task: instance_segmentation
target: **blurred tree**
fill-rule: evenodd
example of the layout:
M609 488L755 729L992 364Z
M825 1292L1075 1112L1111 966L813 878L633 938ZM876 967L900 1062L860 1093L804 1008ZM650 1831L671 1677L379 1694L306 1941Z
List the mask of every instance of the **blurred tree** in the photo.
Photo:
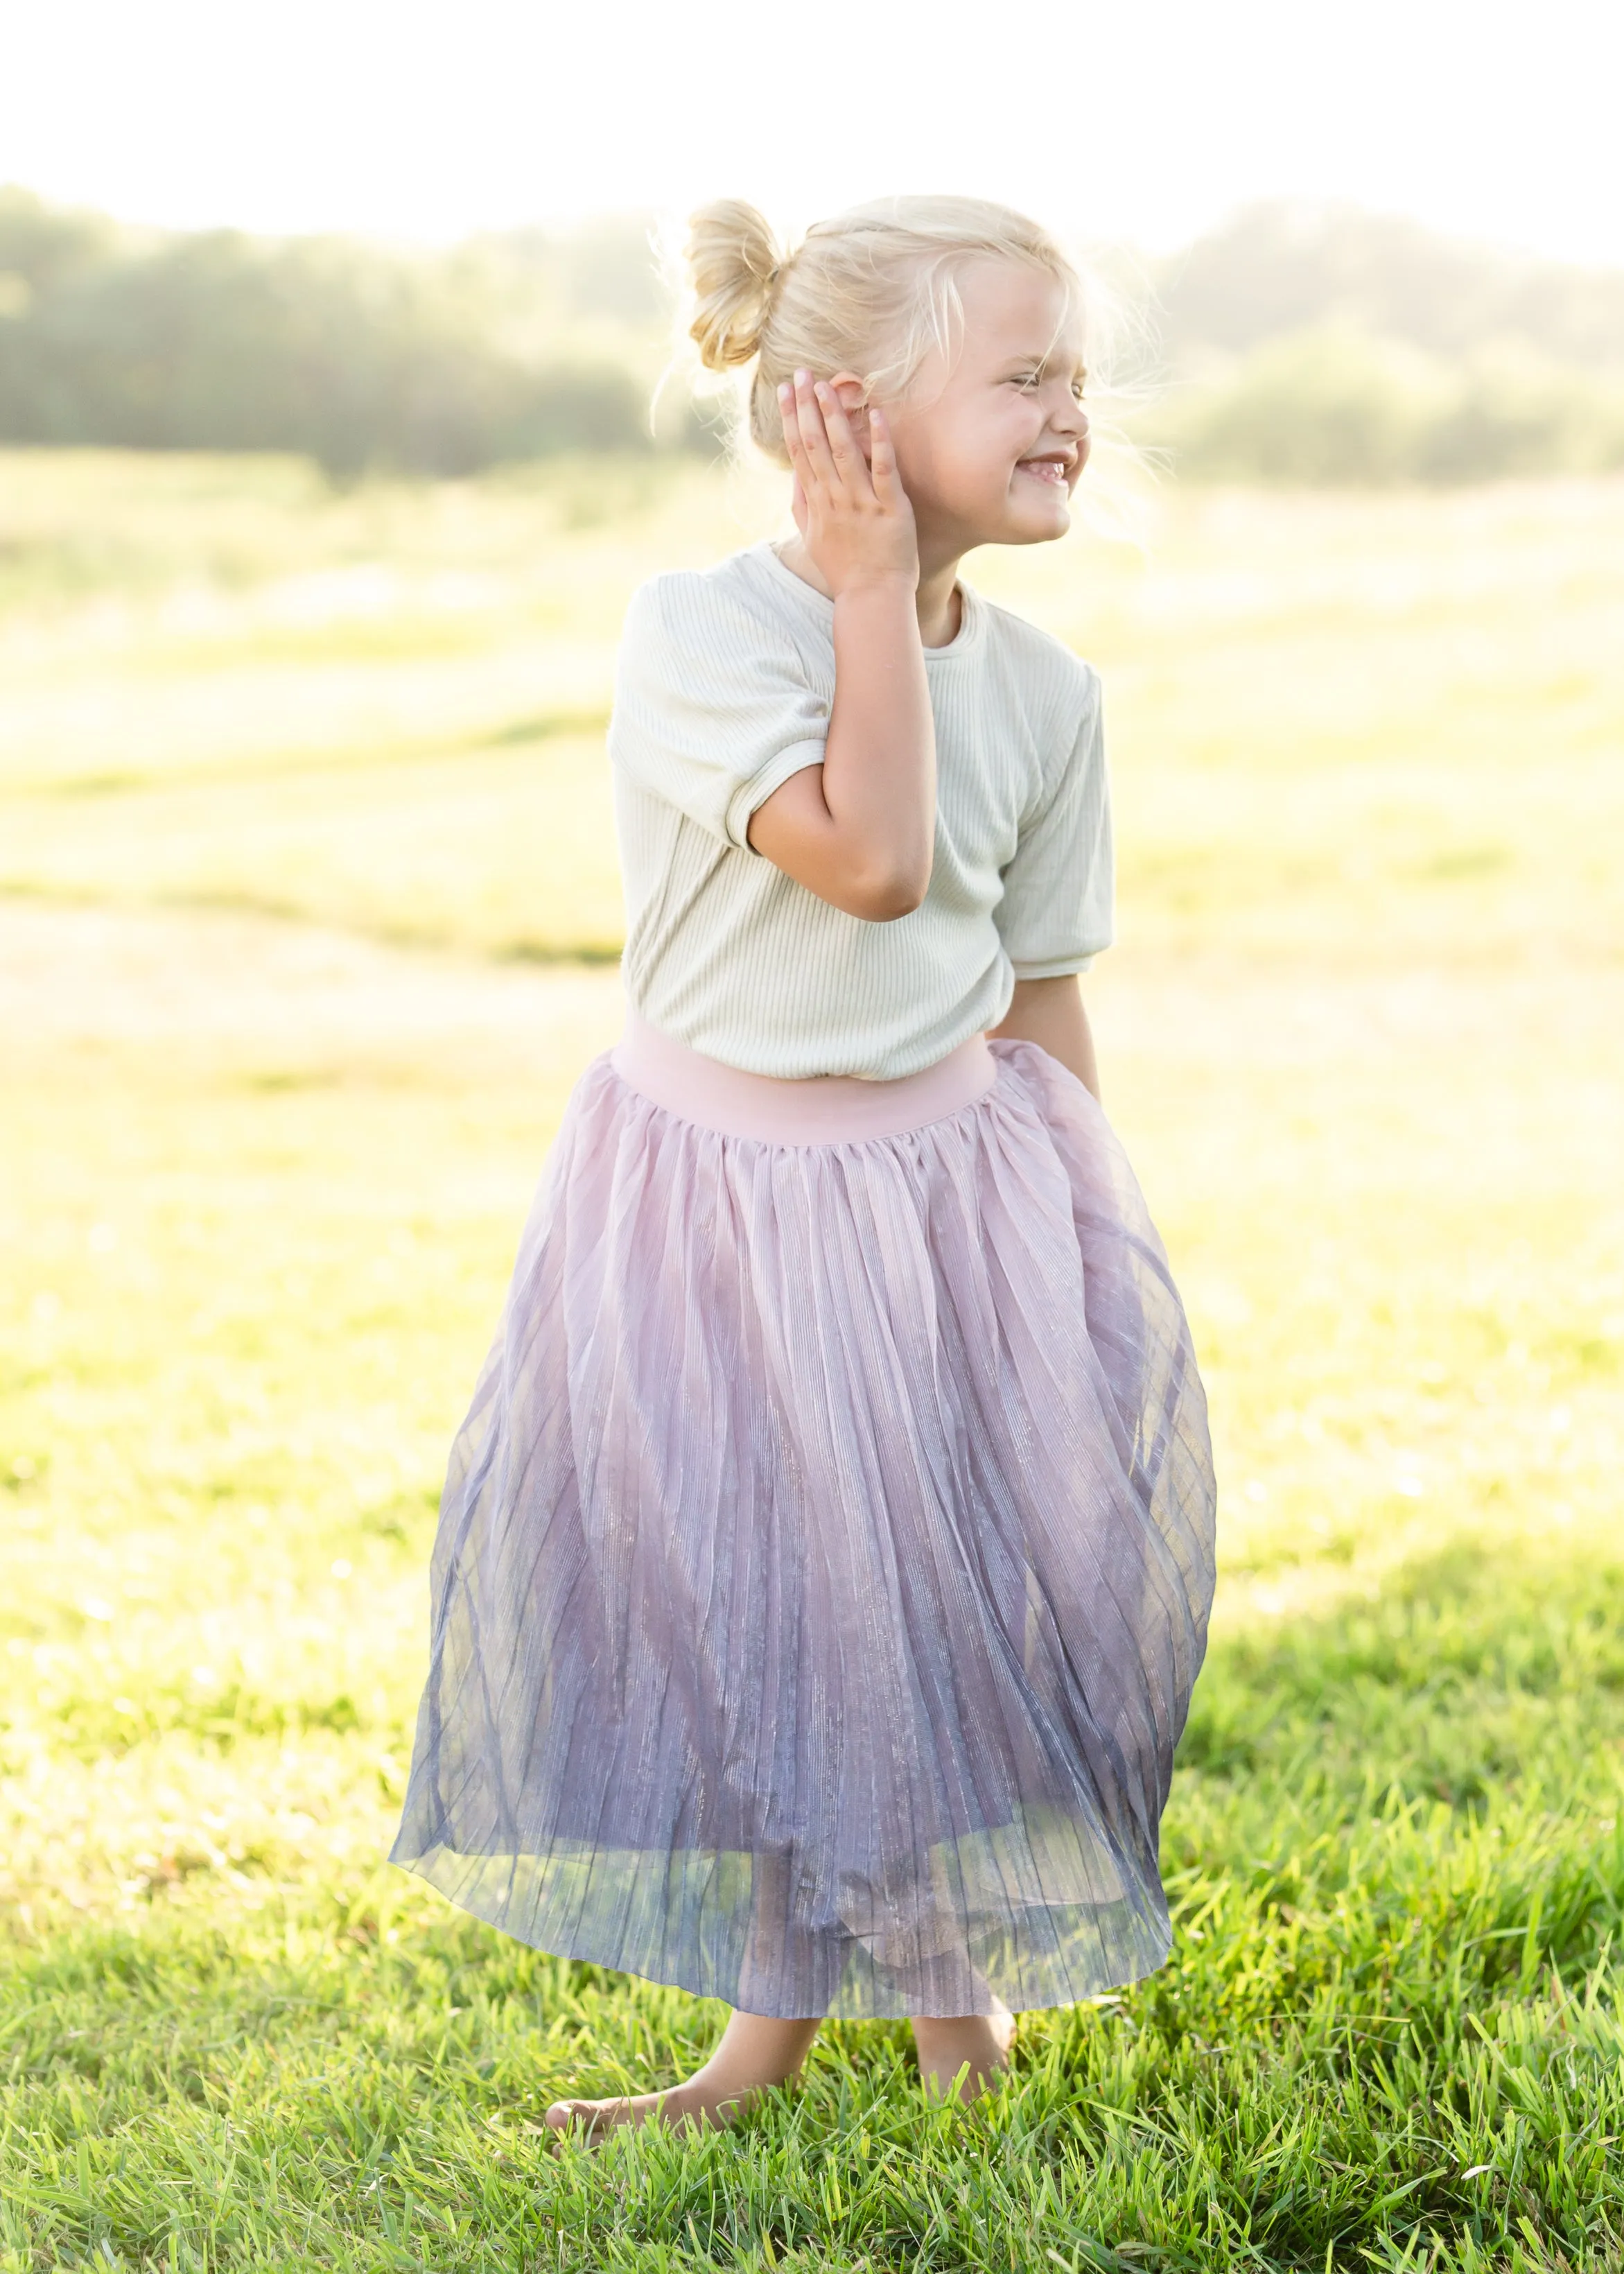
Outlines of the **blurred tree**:
M232 232L145 236L87 215L56 213L19 191L0 192L0 440L12 442L301 451L342 477L378 463L443 475L568 449L651 448L646 402L658 358L660 302L642 230L608 224L563 247L540 238L487 241L447 255L410 256L336 238L263 240ZM698 420L680 421L677 440L700 443ZM650 274L639 295L633 283L639 262Z
M1304 486L1466 482L1544 473L1595 473L1624 467L1624 389L1522 350L1490 350L1455 365L1400 343L1376 340L1350 328L1326 326L1265 343L1222 377L1173 395L1139 425L1140 436L1170 451L1176 468L1203 478Z
M1174 357L1188 365L1207 351L1242 352L1283 333L1332 324L1404 342L1448 358L1514 340L1555 361L1624 374L1624 273L1592 270L1440 235L1411 220L1333 204L1272 200L1254 203L1154 270L1163 337Z

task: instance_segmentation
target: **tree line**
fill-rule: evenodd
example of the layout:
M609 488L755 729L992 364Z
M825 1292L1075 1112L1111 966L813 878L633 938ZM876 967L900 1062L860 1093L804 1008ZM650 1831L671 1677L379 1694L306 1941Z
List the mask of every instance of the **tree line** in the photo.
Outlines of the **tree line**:
M1598 271L1440 236L1411 221L1340 207L1275 200L1249 207L1148 276L1162 378L1135 425L1141 437L1162 444L1179 468L1205 478L1298 484L1462 483L1518 476L1594 473L1624 468L1624 272Z
M299 452L342 478L380 467L443 476L567 452L714 449L715 416L674 385L649 410L669 346L670 307L642 220L605 220L568 234L523 231L485 237L442 252L410 251L335 237L273 239L235 231L155 232L50 206L14 187L0 191L0 443ZM1446 239L1415 223L1347 209L1274 201L1249 207L1173 259L1139 267L1130 285L1149 385L1128 427L1193 477L1302 483L1447 482L1624 467L1624 277Z
M639 450L701 443L705 430L691 414L651 433L649 409L662 310L644 232L636 223L608 224L563 244L531 232L478 241L444 253L409 252L338 237L267 239L234 231L157 233L121 227L102 216L56 210L18 189L0 190L0 440L22 444L301 452L339 477L380 466L443 476L572 450Z

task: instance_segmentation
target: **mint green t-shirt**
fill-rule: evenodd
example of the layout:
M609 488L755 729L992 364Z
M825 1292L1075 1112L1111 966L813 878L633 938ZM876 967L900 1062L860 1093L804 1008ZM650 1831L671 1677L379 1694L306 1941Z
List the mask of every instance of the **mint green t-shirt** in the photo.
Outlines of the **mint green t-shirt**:
M748 1071L790 1079L832 1073L885 1079L920 1071L1006 1014L1015 981L1081 971L1112 939L1113 851L1098 674L1059 642L964 585L960 629L948 646L924 651L937 744L937 806L932 875L924 901L904 917L876 922L846 914L801 885L748 844L749 817L795 771L821 763L834 694L833 604L759 543L703 571L659 575L634 594L620 651L609 741L628 923L622 972L628 999L655 1025L706 1055Z

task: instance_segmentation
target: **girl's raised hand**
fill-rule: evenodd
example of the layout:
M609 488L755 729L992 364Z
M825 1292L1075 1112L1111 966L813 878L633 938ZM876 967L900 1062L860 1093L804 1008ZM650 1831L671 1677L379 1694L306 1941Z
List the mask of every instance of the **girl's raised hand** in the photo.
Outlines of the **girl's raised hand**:
M900 481L885 416L876 405L868 409L871 463L866 459L835 388L801 371L778 389L785 440L796 480L795 516L807 551L836 596L868 584L903 582L911 592L918 587L919 564L914 515Z

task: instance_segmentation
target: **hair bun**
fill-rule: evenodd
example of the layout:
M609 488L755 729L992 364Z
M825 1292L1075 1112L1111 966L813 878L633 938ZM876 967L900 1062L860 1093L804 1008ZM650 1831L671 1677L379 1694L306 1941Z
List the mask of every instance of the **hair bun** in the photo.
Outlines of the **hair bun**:
M747 363L756 353L785 258L762 214L746 202L726 199L705 206L691 216L685 258L696 306L690 330L706 368L720 371Z

